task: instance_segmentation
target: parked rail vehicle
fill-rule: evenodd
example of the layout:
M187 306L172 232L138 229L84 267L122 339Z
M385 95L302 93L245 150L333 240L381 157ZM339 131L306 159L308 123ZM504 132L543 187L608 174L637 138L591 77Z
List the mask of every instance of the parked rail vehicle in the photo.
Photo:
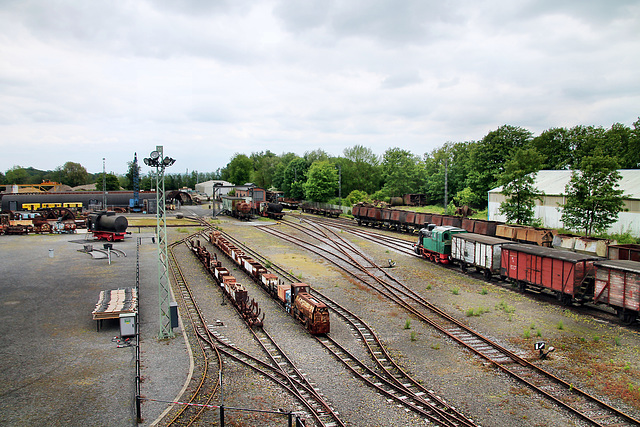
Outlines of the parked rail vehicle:
M430 226L420 230L417 243L414 246L414 251L419 255L431 261L443 264L449 264L451 260L452 237L456 234L461 233L467 233L465 229L449 226Z
M594 263L596 268L595 283L594 302L598 303L602 303L615 308L618 316L625 323L630 324L636 320L640 311L640 262L631 260L602 260Z
M469 267L475 267L476 271L483 273L485 280L490 281L493 275L500 275L502 247L503 244L512 242L508 240L474 233L461 232L452 235L451 250L451 258L457 261L461 269L466 272Z
M251 207L251 199L246 197L239 197L223 196L222 198L223 212L226 214L236 218L240 220L244 220L248 221L252 218Z
M584 303L593 299L596 269L594 263L602 258L595 256L558 249L542 247L532 245L508 243L502 246L500 275L517 283L521 291L525 291L529 287L537 289L546 289L555 294L564 305L569 305L573 302Z
M98 211L88 215L87 220L87 229L92 232L95 239L102 240L106 240L110 242L115 241L122 241L127 233L128 221L126 217L122 215L118 215L113 211Z
M0 195L1 201L2 212L15 211L24 211L37 209L45 207L55 208L56 207L64 207L76 211L85 210L105 210L103 203L104 195L102 191L68 191L70 192L42 193L28 193L4 194ZM130 201L134 196L132 191L110 191L107 195L107 206L111 209L117 208L125 211L129 209ZM140 191L138 196L141 204L145 201L149 201L155 204L156 195L155 191Z
M303 324L310 333L315 335L328 334L330 330L330 323L328 307L323 303L317 300L311 293L311 289L308 284L300 283L285 284L280 282L278 276L268 272L266 268L260 263L251 258L222 236L221 231L214 231L209 234L209 241L219 249L266 291L284 307L286 311Z
M204 246L200 245L200 241L196 239L190 241L188 245L196 256L202 263L204 268L215 280L221 288L224 293L238 311L247 324L251 327L263 327L265 314L261 312L257 302L253 298L249 301L248 291L245 286L238 282L228 269L224 268L221 263L217 258L216 254L211 254Z
M277 220L281 220L284 216L283 208L282 204L278 203L268 202L262 202L259 206L258 211L259 215L265 217L271 218Z
M303 203L299 206L303 212L335 218L339 217L342 212L340 209L328 209L314 206L313 204L307 203Z

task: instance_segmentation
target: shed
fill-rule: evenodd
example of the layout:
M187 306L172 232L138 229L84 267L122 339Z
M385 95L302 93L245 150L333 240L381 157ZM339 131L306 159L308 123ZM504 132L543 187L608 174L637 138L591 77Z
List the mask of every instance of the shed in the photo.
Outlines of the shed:
M561 218L561 212L560 205L566 203L565 188L571 178L572 170L542 170L537 173L534 185L538 190L544 193L542 202L536 200L535 217L541 219L544 227L555 228L564 228ZM625 212L620 212L617 221L608 229L608 233L624 233L628 231L636 237L640 237L640 169L626 169L618 171L622 177L619 184L625 195ZM501 192L503 187L498 187L488 191L488 220L505 222L506 217L499 212L500 204L507 199Z

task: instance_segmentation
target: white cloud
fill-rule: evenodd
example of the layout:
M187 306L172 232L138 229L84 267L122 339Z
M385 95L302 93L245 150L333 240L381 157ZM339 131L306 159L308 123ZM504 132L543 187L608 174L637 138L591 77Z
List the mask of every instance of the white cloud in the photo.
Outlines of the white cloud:
M93 2L25 0L0 4L0 150L0 172L16 164L51 170L67 161L80 162L91 172L99 172L106 156L108 169L123 174L135 150L142 157L159 145L178 160L173 169L211 171L225 165L234 152L273 151L302 153L319 148L339 156L345 147L360 143L378 154L395 145L420 155L449 141L477 140L504 123L525 127L536 133L555 126L630 124L637 118L640 93L637 71L640 67L638 21L640 10L637 2L573 1L460 2L364 0L268 1L221 1L187 0Z

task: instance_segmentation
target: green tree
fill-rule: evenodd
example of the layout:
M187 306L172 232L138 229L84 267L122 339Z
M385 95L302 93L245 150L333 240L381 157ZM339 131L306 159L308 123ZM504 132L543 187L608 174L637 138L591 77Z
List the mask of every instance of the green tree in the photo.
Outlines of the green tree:
M252 153L250 157L254 165L254 171L251 180L259 187L267 189L272 187L276 172L277 167L281 161L277 155L268 150L266 152Z
M498 186L498 178L504 171L504 164L506 159L510 158L517 149L526 147L531 143L532 137L532 133L525 129L509 125L504 125L496 130L490 132L478 143L474 145L471 151L468 166L468 173L465 187L470 187L479 200L483 200L483 205L486 206L487 200L487 192L492 189Z
M73 162L66 162L60 169L60 177L61 183L73 187L81 185L87 184L89 177L87 170L81 164Z
M375 155L371 148L358 145L351 147L345 148L343 152L344 157L335 161L341 165L342 171L342 193L347 194L355 190L363 191L370 194L380 189L381 185L381 169L379 156Z
M502 194L506 196L507 200L500 205L499 211L506 216L506 222L520 224L533 225L535 214L534 209L536 200L541 200L541 193L534 187L535 177L543 160L543 156L534 148L521 148L515 152L514 156L505 163L505 170L499 178L499 184L503 186Z
M405 194L417 192L420 182L420 173L421 171L419 158L408 151L397 148L390 148L383 154L382 169L385 181L383 191L386 196L402 196Z
M291 160L285 169L283 178L282 189L285 196L296 200L301 200L305 198L305 193L303 185L307 180L308 165L305 159L301 158L296 158Z
M601 150L603 155L617 156L617 153L613 152L610 148L606 146L605 129L601 127L578 125L568 130L568 137L571 150L571 159L569 165L571 169L575 170L580 168L582 159L593 155L596 150Z
M543 157L543 163L540 169L560 170L568 168L572 160L571 145L569 138L569 133L567 129L563 128L552 128L542 132L539 136L533 138L532 145Z
M618 215L624 208L624 200L623 191L618 189L621 176L617 170L618 164L614 157L604 155L598 149L593 156L584 157L581 162L579 171L573 171L571 179L565 189L567 201L562 207L561 219L565 226L572 230L583 230L586 236L590 236L594 233L603 232L613 223L617 220Z
M304 184L304 188L306 199L317 202L325 202L334 197L338 188L338 172L333 164L326 160L324 161L317 161L313 163L308 172L308 176L307 180Z
M241 185L246 183L250 181L253 171L253 162L246 155L242 154L236 153L228 164L227 167L229 175L229 181L237 185Z
M105 191L116 191L120 190L120 183L118 177L114 174L110 173L106 173L105 186ZM103 173L96 174L95 189L97 191L103 191Z
M28 183L29 174L28 174L26 169L21 166L15 165L7 171L5 175L5 179L8 184L24 184Z

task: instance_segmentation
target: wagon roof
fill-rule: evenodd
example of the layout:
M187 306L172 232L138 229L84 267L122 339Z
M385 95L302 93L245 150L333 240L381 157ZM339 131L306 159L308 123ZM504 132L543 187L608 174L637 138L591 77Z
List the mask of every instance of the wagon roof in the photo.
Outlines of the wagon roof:
M503 249L506 249L540 256L572 262L587 261L595 261L602 260L602 258L596 256L584 254L556 248L551 248L527 244L522 244L511 243L503 245Z
M458 238L462 239L481 243L491 245L507 244L512 243L512 241L491 236L484 235L475 233L458 233L452 238Z
M628 271L638 273L640 273L640 262L636 261L628 260L604 260L594 263L598 267L603 267L618 270Z

